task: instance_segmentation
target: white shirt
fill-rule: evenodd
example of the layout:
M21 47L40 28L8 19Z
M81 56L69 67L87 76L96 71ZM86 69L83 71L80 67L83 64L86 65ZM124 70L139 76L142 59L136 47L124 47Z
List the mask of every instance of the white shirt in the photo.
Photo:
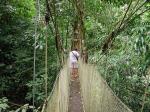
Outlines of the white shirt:
M76 51L71 51L69 55L70 61L73 62L77 62L78 60L76 59L79 58L79 53ZM78 58L76 58L76 57L77 57Z

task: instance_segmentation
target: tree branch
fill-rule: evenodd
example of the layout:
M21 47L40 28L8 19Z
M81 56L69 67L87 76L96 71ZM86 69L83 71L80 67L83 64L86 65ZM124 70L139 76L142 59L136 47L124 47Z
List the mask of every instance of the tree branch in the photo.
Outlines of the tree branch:
M125 19L130 8L132 3L132 0L131 0L127 9L121 22L118 28L119 29L122 25L124 21L124 19Z
M139 8L141 8L148 2L145 2L139 6L135 11L130 14L128 18L123 22L127 23L125 22L128 21L132 18L132 15L133 17L135 13L139 10L141 9Z
M125 19L126 16L131 4L131 1L130 4L125 14L123 19L122 20L121 24L118 26L120 27L118 27L109 34L102 47L102 52L104 53L108 50L111 45L113 40L116 36L120 34L120 32L121 32L125 29L129 22L135 19L136 17L141 15L145 12L149 10L150 9L148 9L137 15L133 18L132 17L136 12L144 6L147 2L145 2L139 6L136 10L129 15L127 19ZM136 3L136 5L135 8L137 5ZM138 1L137 3L139 3Z

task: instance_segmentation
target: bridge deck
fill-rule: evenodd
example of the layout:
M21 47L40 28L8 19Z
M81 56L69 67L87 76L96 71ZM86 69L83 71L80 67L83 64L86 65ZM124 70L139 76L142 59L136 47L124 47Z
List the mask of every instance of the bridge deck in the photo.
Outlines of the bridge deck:
M82 101L80 91L80 85L79 78L77 77L78 78L73 81L71 81L70 87L70 91L69 104L69 108L68 112L84 112L83 109Z

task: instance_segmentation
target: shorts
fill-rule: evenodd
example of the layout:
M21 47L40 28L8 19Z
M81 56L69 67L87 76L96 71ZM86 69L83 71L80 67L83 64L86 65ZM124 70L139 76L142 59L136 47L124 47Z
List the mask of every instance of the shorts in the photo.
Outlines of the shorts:
M78 62L77 61L74 61L70 62L70 68L78 68Z

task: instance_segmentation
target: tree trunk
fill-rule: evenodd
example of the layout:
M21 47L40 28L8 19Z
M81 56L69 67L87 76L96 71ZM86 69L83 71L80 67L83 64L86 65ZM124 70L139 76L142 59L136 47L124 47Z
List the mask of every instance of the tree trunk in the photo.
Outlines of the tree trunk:
M84 24L83 20L84 16L83 11L83 0L74 0L75 12L76 14L74 15L76 15L73 28L73 32L72 45L72 49L75 48L77 48L81 53L84 45Z
M55 39L56 47L58 54L59 61L61 66L63 65L64 61L64 57L63 46L62 39L61 38L59 29L57 21L57 13L55 5L56 1L54 0L46 0L46 5L47 11L46 15L47 13L49 17L46 18L51 18L52 24L53 22L54 29L53 30Z

